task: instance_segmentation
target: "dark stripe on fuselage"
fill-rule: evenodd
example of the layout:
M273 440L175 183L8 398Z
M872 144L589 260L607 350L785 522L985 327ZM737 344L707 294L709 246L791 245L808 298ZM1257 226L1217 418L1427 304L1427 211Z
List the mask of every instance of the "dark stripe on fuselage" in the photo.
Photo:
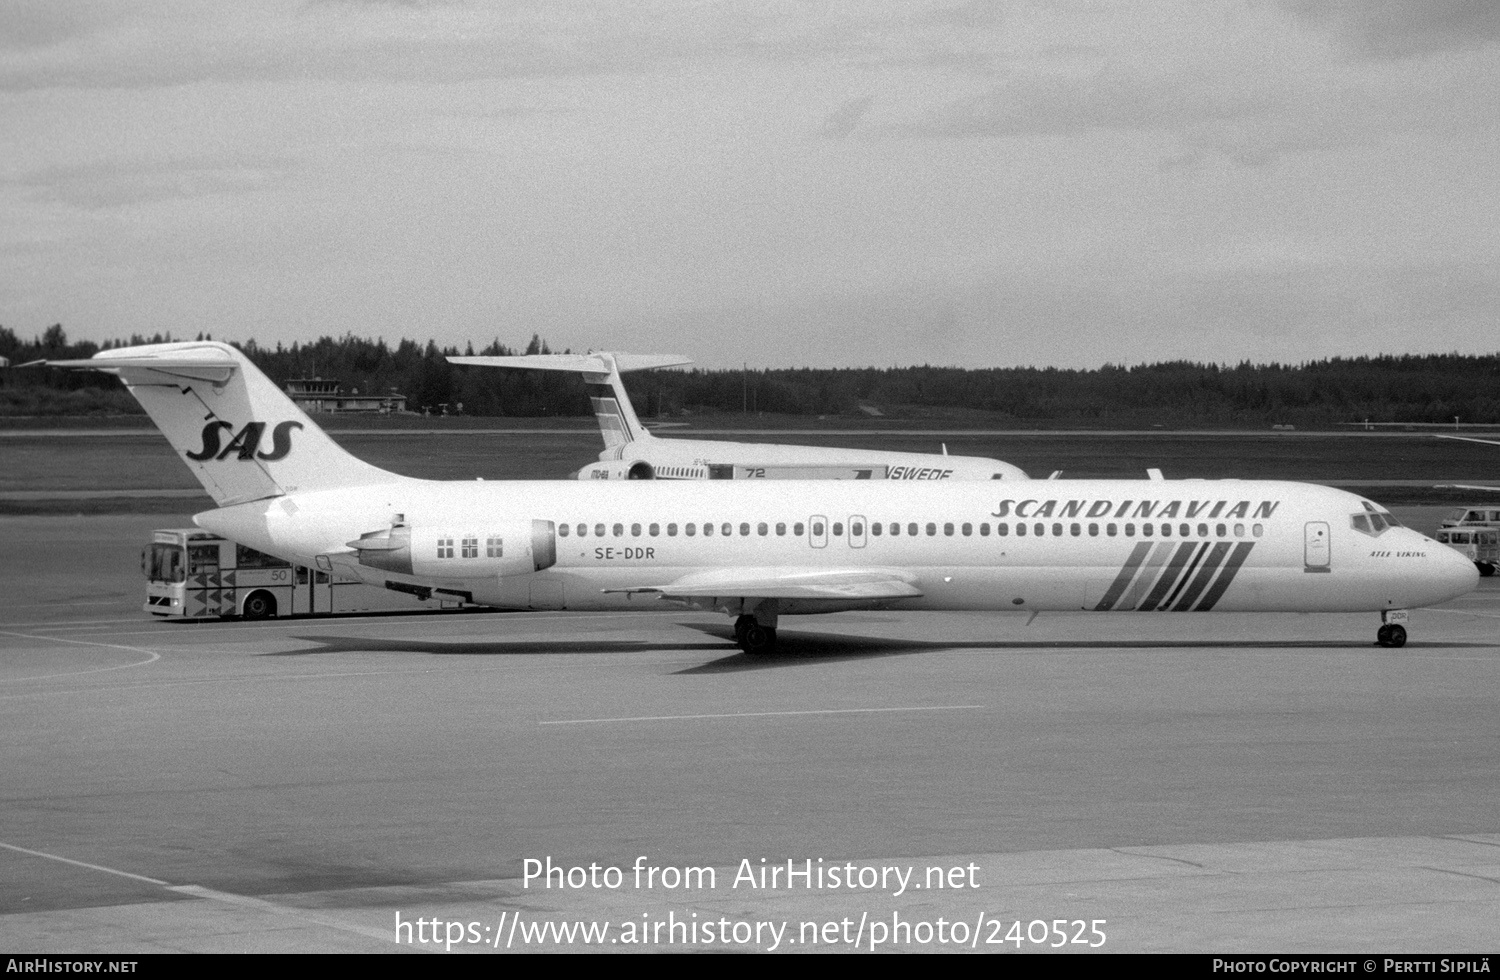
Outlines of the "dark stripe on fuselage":
M1150 542L1142 542L1136 545L1124 566L1104 596L1096 606L1096 611L1109 611L1124 592L1151 548Z
M1158 608L1162 611L1169 610L1191 578L1209 550L1209 546L1206 542L1196 546L1191 560L1186 567L1175 587Z
M1248 542L1242 542L1236 544L1217 580L1208 591L1195 611L1211 611L1227 589L1255 544Z
M1166 542L1158 542L1142 570L1119 606L1122 610L1134 610L1150 587L1159 570L1173 549L1171 544Z
M1205 588L1230 550L1230 544L1226 542L1219 542L1214 544L1208 556L1195 576L1191 584L1183 593L1180 599L1173 607L1173 611L1184 611L1190 608Z
M1195 543L1185 542L1177 547L1166 569L1162 574L1155 587L1139 607L1140 611L1150 611L1155 609L1169 590L1174 585L1189 557L1197 547Z

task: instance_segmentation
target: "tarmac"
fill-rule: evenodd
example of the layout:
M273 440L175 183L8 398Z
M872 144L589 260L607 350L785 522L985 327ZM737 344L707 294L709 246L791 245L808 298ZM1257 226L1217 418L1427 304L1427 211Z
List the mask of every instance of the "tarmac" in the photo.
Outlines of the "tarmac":
M1500 630L1500 579L1444 607L1413 611L1406 648L1376 648L1372 615L1064 615L853 613L784 621L778 655L751 659L732 646L728 620L680 610L632 614L488 613L168 623L146 617L135 557L151 528L186 524L162 515L0 518L6 554L0 589L0 950L8 953L670 951L914 951L1484 953L1500 948Z

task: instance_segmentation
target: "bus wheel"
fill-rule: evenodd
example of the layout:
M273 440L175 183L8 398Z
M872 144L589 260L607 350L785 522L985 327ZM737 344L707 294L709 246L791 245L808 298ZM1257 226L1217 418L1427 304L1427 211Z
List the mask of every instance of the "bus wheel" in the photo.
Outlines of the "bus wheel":
M276 614L276 604L274 596L264 591L252 592L245 600L242 609L242 617L247 620L260 620L274 618Z
M1484 562L1477 563L1479 572L1482 577L1489 577L1494 575L1496 570L1495 565Z

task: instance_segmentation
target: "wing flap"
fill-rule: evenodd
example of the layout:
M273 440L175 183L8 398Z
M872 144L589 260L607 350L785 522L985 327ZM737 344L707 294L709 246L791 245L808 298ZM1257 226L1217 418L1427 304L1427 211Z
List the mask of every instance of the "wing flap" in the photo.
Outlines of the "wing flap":
M692 364L692 360L679 355L668 354L662 355L615 353L604 354L552 354L497 356L450 356L445 359L453 364L487 367L511 368L606 374L611 372L610 360L620 373Z

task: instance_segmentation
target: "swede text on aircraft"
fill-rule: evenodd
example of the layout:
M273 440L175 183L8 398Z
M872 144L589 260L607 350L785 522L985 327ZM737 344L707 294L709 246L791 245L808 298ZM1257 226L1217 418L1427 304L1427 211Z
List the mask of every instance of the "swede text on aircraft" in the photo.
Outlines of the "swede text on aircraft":
M118 374L219 505L193 518L198 525L259 551L416 595L442 594L501 608L588 611L689 606L729 614L747 652L770 648L781 616L861 609L1210 612L1368 612L1380 615L1379 643L1404 644L1407 609L1443 602L1474 589L1479 573L1464 557L1397 523L1384 509L1351 493L1321 486L1274 481L1033 481L1019 486L989 481L686 481L484 482L419 480L380 470L345 453L240 353L225 344L199 342L112 349L85 361L53 362ZM245 437L239 450L206 454L205 412ZM245 453L252 421L272 431L272 452ZM277 430L289 435L288 451L278 455Z

